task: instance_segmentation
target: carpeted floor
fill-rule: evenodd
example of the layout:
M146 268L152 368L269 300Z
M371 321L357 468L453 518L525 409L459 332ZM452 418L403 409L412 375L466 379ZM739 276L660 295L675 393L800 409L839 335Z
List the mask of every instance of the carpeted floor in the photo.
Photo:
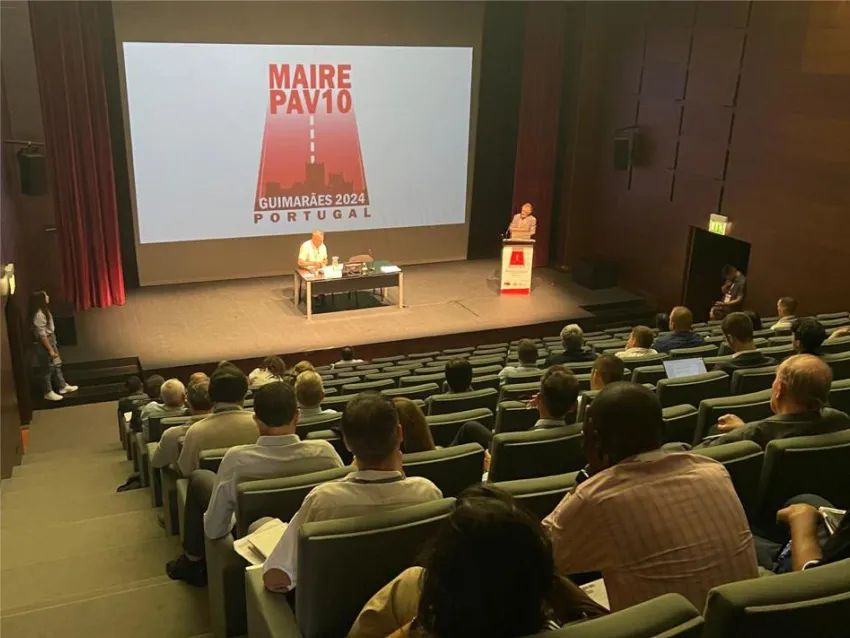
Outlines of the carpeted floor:
M208 593L167 579L163 564L180 553L177 537L167 537L157 522L157 510L152 507L147 489L116 494L115 490L133 470L117 440L114 402L36 412L29 434L28 449L22 463L0 487L0 633L6 638L41 638L56 636L67 638L187 638L209 636Z

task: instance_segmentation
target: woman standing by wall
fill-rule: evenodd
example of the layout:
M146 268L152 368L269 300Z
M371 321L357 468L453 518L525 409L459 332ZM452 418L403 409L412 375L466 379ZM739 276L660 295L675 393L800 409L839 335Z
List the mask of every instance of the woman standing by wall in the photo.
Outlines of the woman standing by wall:
M50 401L59 401L63 399L62 395L79 390L77 386L69 385L64 378L62 371L62 363L58 350L53 317L49 307L49 297L45 291L37 291L32 293L30 301L30 311L31 323L36 342L36 352L39 370L42 375L43 382L44 398Z

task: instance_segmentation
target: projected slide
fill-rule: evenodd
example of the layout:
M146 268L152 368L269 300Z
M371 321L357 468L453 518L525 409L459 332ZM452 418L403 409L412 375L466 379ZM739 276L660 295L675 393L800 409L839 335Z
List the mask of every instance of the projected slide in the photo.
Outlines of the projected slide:
M331 232L465 223L472 64L472 48L424 47L302 46L124 42L123 47L139 241L149 243L309 233L315 227Z

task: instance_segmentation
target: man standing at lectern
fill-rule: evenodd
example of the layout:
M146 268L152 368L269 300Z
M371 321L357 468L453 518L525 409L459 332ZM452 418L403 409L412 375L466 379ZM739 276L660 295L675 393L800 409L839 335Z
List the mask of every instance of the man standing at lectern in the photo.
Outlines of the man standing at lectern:
M320 269L328 263L327 250L323 242L324 237L324 233L318 230L313 230L311 239L302 244L299 251L298 264L298 268L309 268Z
M520 212L514 215L509 228L511 238L526 238L526 232L528 237L533 239L536 232L536 218L532 215L533 209L531 203L525 203L521 208ZM519 237L514 236L515 231L519 231Z

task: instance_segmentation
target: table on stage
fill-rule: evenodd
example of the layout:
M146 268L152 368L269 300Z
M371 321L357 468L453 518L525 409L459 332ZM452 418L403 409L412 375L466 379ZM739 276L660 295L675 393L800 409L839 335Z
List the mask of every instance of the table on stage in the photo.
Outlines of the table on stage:
M296 269L293 274L294 302L297 309L300 301L302 288L306 283L306 296L307 320L311 319L313 314L312 303L312 295L324 295L364 290L368 290L398 287L398 308L403 308L404 287L403 272L399 269L393 272L367 271L360 275L356 275L327 277L320 272L311 272L305 269Z

